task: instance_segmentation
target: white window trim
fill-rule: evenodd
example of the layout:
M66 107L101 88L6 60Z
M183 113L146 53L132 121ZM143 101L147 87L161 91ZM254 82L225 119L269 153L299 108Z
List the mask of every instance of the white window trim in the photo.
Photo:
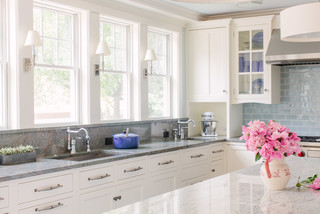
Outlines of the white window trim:
M168 112L166 116L158 117L150 117L149 113L147 116L148 120L169 119L173 118L173 104L172 106L173 100L172 92L173 88L172 86L173 82L173 67L172 60L173 58L172 53L173 49L172 34L174 32L167 31L164 29L157 28L153 27L149 27L147 32L149 35L149 32L159 34L166 36L166 47L167 67L167 71L166 75L160 74L152 74L152 76L166 77L167 79L167 106L167 110ZM149 106L149 103L145 104Z
M126 22L120 19L109 18L109 17L104 16L100 16L100 23L111 23L117 25L121 25L126 27L126 51L127 49L126 55L127 67L126 71L108 70L102 72L118 74L120 73L122 74L126 74L127 89L126 93L127 97L127 106L126 113L128 117L125 119L103 120L101 117L101 105L99 106L100 114L100 122L106 123L121 122L127 122L132 121L132 117L133 117L131 110L132 104L132 96L131 92L134 85L131 80L132 80L132 49L132 23ZM99 34L101 29L99 27Z
M36 64L36 67L45 68L51 68L64 69L73 70L74 74L71 76L75 79L73 80L74 86L71 86L71 92L74 97L74 104L73 109L75 110L74 115L74 121L70 121L63 123L60 122L56 123L35 123L34 119L34 128L45 127L60 126L69 125L73 125L80 124L81 119L80 112L81 111L80 106L80 96L81 98L80 91L80 69L79 65L80 61L80 56L81 56L79 44L80 44L80 12L73 9L67 6L55 4L46 3L34 2L33 7L37 7L41 8L55 12L69 14L73 15L72 38L73 36L73 66L65 66L45 64Z

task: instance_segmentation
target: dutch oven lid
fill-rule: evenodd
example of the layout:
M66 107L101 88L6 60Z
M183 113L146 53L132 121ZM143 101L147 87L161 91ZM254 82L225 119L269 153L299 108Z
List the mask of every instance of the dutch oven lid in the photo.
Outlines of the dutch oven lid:
M125 138L126 137L126 133L118 133L120 134L111 135L115 138L123 138L124 137ZM130 134L129 132L128 137L139 137L139 135L131 133Z

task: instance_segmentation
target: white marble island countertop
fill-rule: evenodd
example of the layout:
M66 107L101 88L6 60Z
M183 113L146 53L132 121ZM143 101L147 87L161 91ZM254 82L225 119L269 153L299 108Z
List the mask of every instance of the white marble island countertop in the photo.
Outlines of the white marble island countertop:
M286 161L290 167L291 171L291 178L285 190L281 191L270 191L265 188L259 175L260 164L249 168L230 173L190 186L170 192L130 205L104 213L113 214L117 213L144 214L209 214L232 213L255 214L259 213L272 214L287 214L291 213L308 214L316 214L320 213L320 190L313 190L306 188L296 189L296 184L298 177L306 178L320 172L320 159L314 158L307 158L289 157Z

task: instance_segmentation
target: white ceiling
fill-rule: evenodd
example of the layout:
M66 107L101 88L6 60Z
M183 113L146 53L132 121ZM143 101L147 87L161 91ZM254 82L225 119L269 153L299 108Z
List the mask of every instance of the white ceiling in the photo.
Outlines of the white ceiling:
M213 4L200 4L188 3L176 2L172 0L158 0L167 3L187 9L191 11L199 13L203 15L212 15L228 13L233 13L251 11L259 10L263 10L279 8L283 8L307 3L318 2L317 0L263 0L263 4L248 8L240 8L235 6L235 3Z

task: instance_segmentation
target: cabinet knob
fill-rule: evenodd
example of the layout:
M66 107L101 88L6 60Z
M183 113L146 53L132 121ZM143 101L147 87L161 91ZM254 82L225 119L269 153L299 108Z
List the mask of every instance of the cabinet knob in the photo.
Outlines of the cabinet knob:
M227 91L226 90L222 90L223 93L226 94L227 94Z
M212 169L212 172L215 172L215 169Z
M264 89L264 92L268 92L268 89Z
M122 197L120 196L116 196L118 197L114 197L113 200L116 201L121 200Z

